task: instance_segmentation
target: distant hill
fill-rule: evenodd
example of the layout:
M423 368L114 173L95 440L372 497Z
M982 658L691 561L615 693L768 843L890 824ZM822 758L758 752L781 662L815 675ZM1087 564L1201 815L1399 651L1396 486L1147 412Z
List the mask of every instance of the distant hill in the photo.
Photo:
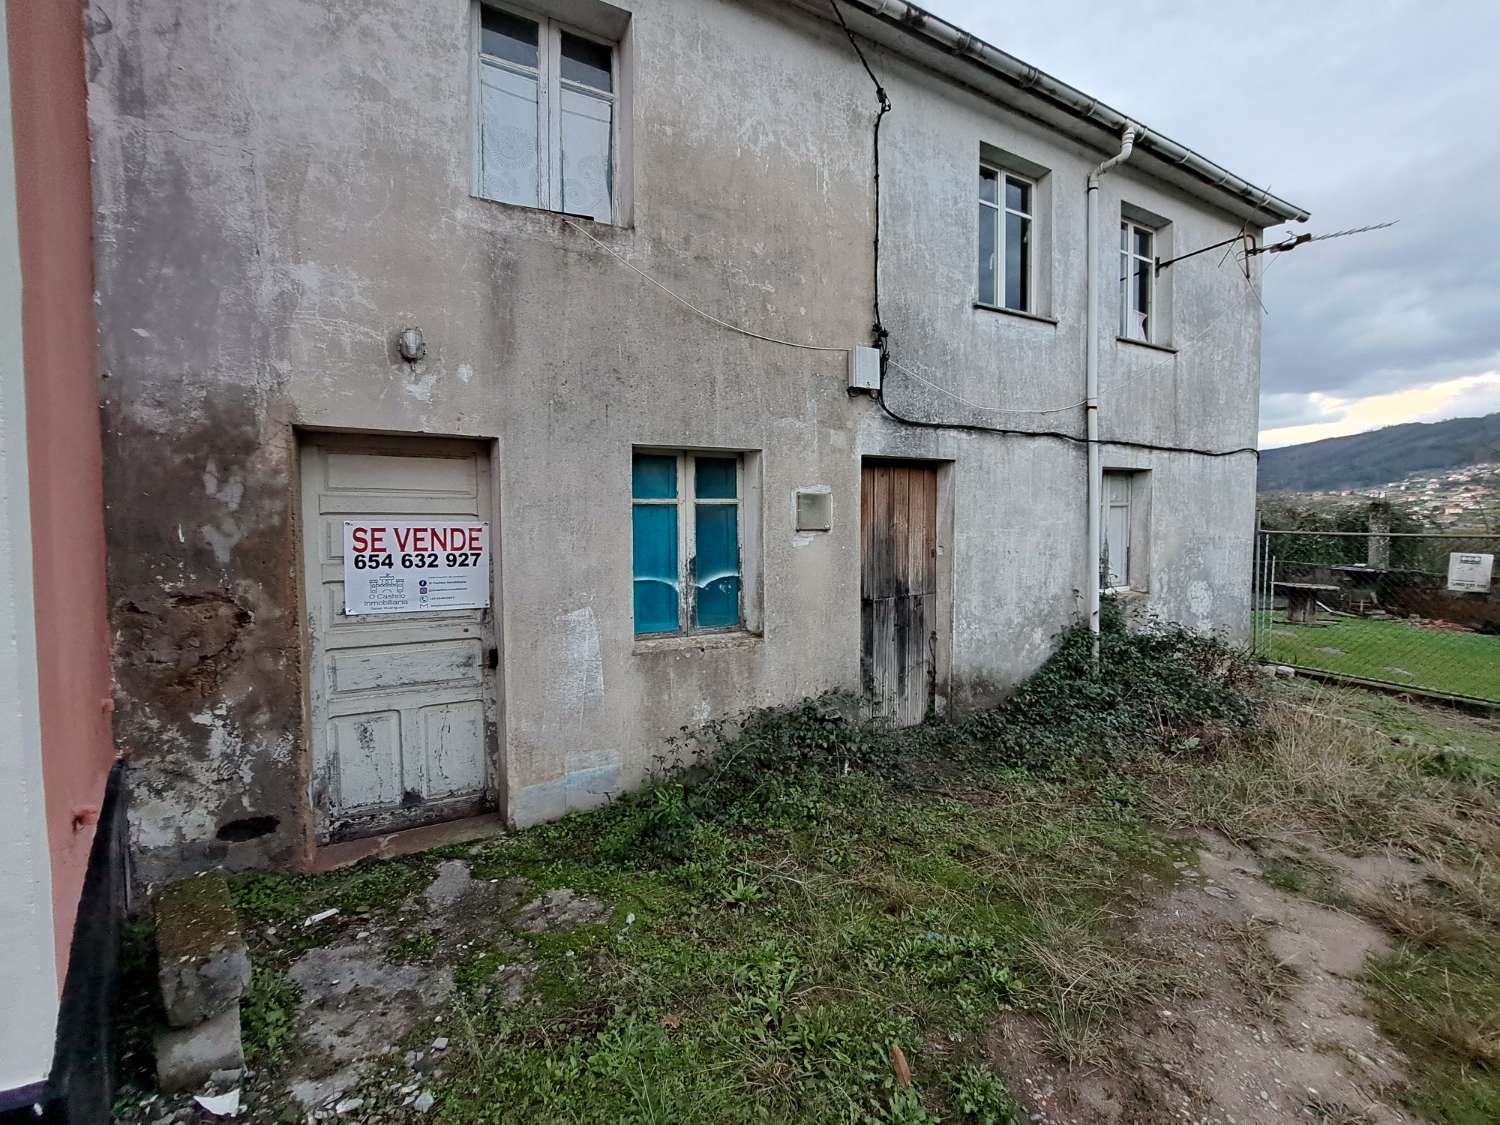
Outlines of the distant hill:
M1403 478L1414 473L1459 468L1472 464L1500 460L1500 412L1480 417L1455 419L1432 423L1408 423L1362 433L1264 451L1260 456L1258 486L1261 492L1314 491L1366 488Z

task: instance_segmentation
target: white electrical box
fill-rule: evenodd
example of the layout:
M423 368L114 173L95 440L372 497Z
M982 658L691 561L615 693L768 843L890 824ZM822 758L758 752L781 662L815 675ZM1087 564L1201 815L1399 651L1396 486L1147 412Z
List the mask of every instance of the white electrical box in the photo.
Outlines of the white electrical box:
M875 392L880 391L880 351L872 347L856 347L849 350L849 388L853 390Z

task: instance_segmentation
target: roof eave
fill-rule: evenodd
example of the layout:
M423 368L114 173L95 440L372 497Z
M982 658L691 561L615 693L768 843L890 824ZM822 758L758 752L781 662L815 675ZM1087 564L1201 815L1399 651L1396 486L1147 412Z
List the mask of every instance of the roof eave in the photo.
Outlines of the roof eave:
M999 98L1009 91L1012 101L1031 103L1023 111L1065 131L1105 153L1132 118L906 0L842 0L856 30L971 89ZM1306 222L1310 212L1238 176L1189 147L1137 122L1137 153L1149 156L1159 176L1216 203L1242 219L1263 227L1289 221ZM797 5L829 19L832 12L812 0L801 0Z

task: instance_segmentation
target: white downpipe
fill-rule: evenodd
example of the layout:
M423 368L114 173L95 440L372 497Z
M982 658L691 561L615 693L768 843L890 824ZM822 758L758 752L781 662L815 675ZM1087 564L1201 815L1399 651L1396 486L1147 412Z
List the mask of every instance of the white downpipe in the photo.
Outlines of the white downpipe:
M1099 232L1098 195L1101 177L1115 166L1129 159L1140 131L1134 122L1127 122L1124 126L1120 151L1091 170L1087 181L1086 262L1086 373L1087 501L1087 554L1085 569L1088 616L1093 639L1093 656L1097 660L1099 648L1101 598L1100 565L1102 529L1102 463L1099 441L1098 361L1099 357L1098 333L1100 324L1099 297Z

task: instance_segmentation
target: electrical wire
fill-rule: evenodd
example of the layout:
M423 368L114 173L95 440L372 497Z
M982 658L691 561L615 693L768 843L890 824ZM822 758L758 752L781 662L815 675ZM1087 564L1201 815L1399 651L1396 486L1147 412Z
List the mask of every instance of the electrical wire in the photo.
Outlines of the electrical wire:
M874 342L881 354L880 387L874 396L882 411L892 419L910 426L1012 436L1051 438L1088 446L1091 440L1060 431L1015 429L972 423L909 418L892 409L884 397L887 367L894 367L923 384L975 409L1008 414L1047 415L1082 408L1088 400L1053 408L1009 408L989 406L971 400L928 379L889 357L888 334L881 320L879 290L880 201L879 196L879 142L881 120L891 109L891 102L845 20L836 0L829 1L876 91L880 106L873 127L874 205ZM847 347L810 344L762 334L727 321L701 308L637 266L574 220L564 216L563 222L634 273L695 314L723 328L754 339L808 351L847 352ZM1101 437L1097 444L1158 451L1189 453L1213 458L1258 453L1254 447L1214 450ZM1155 365L1131 378L1138 378L1160 369Z
M563 217L564 222L635 273L699 316L733 332L764 341L809 351L830 352L847 352L849 348L808 344L765 335L736 325L702 309L638 267L570 218Z
M1004 408L988 408L972 402L924 378L910 369L890 359L888 344L889 335L881 321L879 288L880 268L879 253L880 207L879 177L881 120L892 108L888 94L871 67L858 41L849 27L836 0L829 0L839 23L872 83L880 106L874 124L873 141L875 227L874 298L874 340L881 354L879 386L874 395L881 410L894 420L910 426L1012 436L1047 437L1084 445L1090 444L1090 440L1060 431L1034 431L967 423L914 419L903 416L891 408L884 397L887 369L893 366L931 387L977 409L993 409L998 413ZM1182 452L1217 458L1249 453L1258 457L1260 451L1250 446L1224 450L1214 450L1122 440L1097 439L1098 444L1167 452ZM1003 410L1008 413L1052 414L1086 405L1086 401L1075 406L1023 411Z
M881 222L880 189L880 131L883 117L893 109L887 92L871 67L858 41L850 29L836 0L828 0L838 21L875 89L879 107L873 126L873 206L874 210L873 263L873 308L874 314L873 337L874 346L881 351L881 380L888 360L888 334L882 323L880 297L880 244Z
M902 364L893 359L889 359L888 363L917 381L963 404L979 410L996 413L1034 415L1044 415L1065 412L1081 408L1086 405L1087 400L1082 400L1065 406L1038 409L1002 407L978 403L963 396L926 378L913 369Z
M1079 409L1087 405L1087 398L1061 406L1046 408L1012 408L976 402L927 378L917 371L891 358L889 364L932 389L971 408L999 414L1028 415L1047 415ZM1210 326L1190 340L1173 349L1174 355L1168 355L1148 362L1133 374L1111 382L1107 390L1113 392L1165 369L1178 357L1193 351L1218 329L1214 326Z
M882 411L894 420L910 426L1008 436L1053 438L1084 446L1094 444L1161 452L1190 454L1213 458L1220 458L1248 454L1258 457L1260 452L1253 445L1223 450L1215 450L1114 438L1099 438L1092 442L1088 438L1054 430L1026 430L948 421L938 421L909 418L893 410L882 394L876 396L876 400Z

